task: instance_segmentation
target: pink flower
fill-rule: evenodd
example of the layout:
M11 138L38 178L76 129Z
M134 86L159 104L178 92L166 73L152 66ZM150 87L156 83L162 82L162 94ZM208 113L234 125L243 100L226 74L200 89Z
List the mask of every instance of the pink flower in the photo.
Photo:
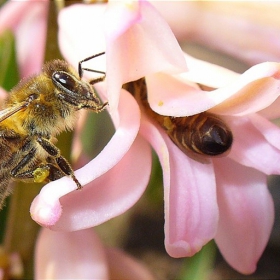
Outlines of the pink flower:
M6 30L11 30L14 32L16 39L17 57L20 68L21 77L26 77L40 71L43 62L45 49L48 5L50 3L46 0L37 1L35 0L27 0L23 1L8 1L0 10L0 35ZM31 38L35 40L31 44Z
M86 185L81 192L71 192L77 188L68 177L46 185L31 206L31 212L33 219L43 225L53 228L59 229L75 230L97 225L124 212L134 204L141 196L145 189L149 179L151 167L150 145L140 137L137 137L140 124L140 110L134 98L124 90L120 90L122 83L128 81L132 77L136 79L145 75L145 65L148 73L162 69L176 74L186 68L183 54L174 36L167 25L148 2L143 1L138 3L132 1L130 4L126 2L113 2L112 7L108 7L107 13L103 15L106 5L95 5L91 6L79 5L72 6L61 12L59 20L60 24L60 42L64 55L68 57L70 62L75 65L83 58L95 51L100 52L100 47L106 45L100 34L100 21L106 16L114 20L106 29L110 44L106 46L107 62L117 59L114 47L121 51L123 44L129 45L132 36L125 36L127 32L133 35L134 40L141 40L135 46L135 53L131 47L130 57L134 62L135 67L129 70L126 60L121 60L123 63L122 67L115 63L108 63L107 71L107 93L110 104L110 110L116 130L114 136L100 154L76 173L82 185ZM127 25L124 29L123 40L119 41L115 27L121 20L121 27L125 26L122 17L116 17L108 16L112 13L111 8L125 12L132 11L132 16L128 18ZM148 46L158 46L162 38L166 38L169 44L161 46L161 54L155 47L149 52L139 55L139 44L148 50ZM81 36L80 30L86 26L91 26L97 30L96 36ZM105 90L105 85L100 83L96 88L106 99ZM148 55L159 59L149 63L143 63L142 59L148 59ZM114 75L114 68L123 69L121 73L126 75ZM156 29L150 29L149 22L154 22ZM81 219L86 214L86 224L80 223ZM141 12L141 17L138 16L139 12L135 12L138 6ZM73 203L73 198L76 202L79 195L79 203ZM119 96L121 98L115 98L115 93ZM109 176L114 179L108 181ZM100 188L103 184L107 188ZM130 170L125 173L121 170ZM74 25L73 19L77 19Z
M107 248L106 249L92 229L88 229L74 232L57 232L46 229L42 229L37 240L35 254L35 279L111 279L147 279L152 280L154 278L144 266L131 257L119 250L114 248Z
M189 158L178 149L162 130L153 124L147 119L142 117L140 132L152 145L159 157L163 168L165 193L165 246L170 255L176 257L190 256L200 249L209 240L214 238L221 252L230 265L240 272L246 274L254 272L258 260L264 249L270 234L274 218L273 202L266 186L266 174L279 174L280 170L279 136L280 130L258 112L274 101L279 94L279 78L280 65L275 63L264 63L250 69L242 75L236 78L227 86L208 92L203 92L194 85L190 87L190 80L185 80L185 87L184 98L188 96L184 101L174 101L173 108L177 108L189 110L193 109L181 105L193 104L199 113L205 106L209 106L209 102L218 103L209 110L218 115L227 122L233 133L234 142L230 152L226 158L213 158L211 164L202 164ZM151 87L148 93L159 97L163 88L170 92L176 92L179 96L184 82L181 77L176 80L174 76L168 78L164 76L161 80L157 80L159 87ZM229 81L234 76L226 70L223 75L220 67L220 79ZM209 76L215 71L216 65L211 71L209 63L205 65L209 70ZM189 64L189 77L193 76L191 64ZM202 102L196 102L198 96ZM197 64L203 66L202 61ZM267 96L267 101L262 97Z
M258 63L265 61L279 61L280 57L279 53L280 43L279 34L280 30L279 17L280 7L279 2L256 2L252 1L244 2L234 1L230 2L216 1L210 3L206 1L176 1L175 3L170 1L152 1L152 3L159 11L169 24L179 41L190 41L198 43L228 54L244 61L252 65Z
M276 63L265 63L254 66L242 75L183 55L169 28L150 5L144 1L125 4L121 2L110 4L104 15L100 14L106 5L92 6L73 6L63 11L60 16L60 34L62 51L69 62L76 62L95 52L95 48L106 45L107 61L107 73L106 84L95 85L102 98L108 97L110 104L110 112L117 131L102 152L85 166L76 172L76 176L85 187L79 192L70 192L77 187L69 178L63 178L44 187L31 206L32 217L39 223L52 229L70 231L92 227L120 214L133 205L143 193L147 184L151 167L150 144L155 149L161 162L164 176L165 222L165 245L169 254L174 257L184 257L193 255L198 251L210 240L214 238L226 260L237 270L243 273L252 273L269 237L274 217L272 200L266 185L266 174L280 174L280 154L278 141L280 130L270 122L266 110L279 96L280 78L280 65ZM213 158L210 164L203 164L191 159L175 146L163 130L141 111L133 97L126 90L120 90L121 84L146 75L149 103L155 112L172 116L186 116L202 112L206 110L219 115L232 129L234 141L230 154L223 158ZM211 86L218 89L207 92L200 89L196 83ZM106 41L100 38L100 26L105 26ZM83 36L85 29L90 36ZM99 23L105 17L106 24ZM98 28L98 33L94 34L94 28ZM185 61L189 71L185 72Z

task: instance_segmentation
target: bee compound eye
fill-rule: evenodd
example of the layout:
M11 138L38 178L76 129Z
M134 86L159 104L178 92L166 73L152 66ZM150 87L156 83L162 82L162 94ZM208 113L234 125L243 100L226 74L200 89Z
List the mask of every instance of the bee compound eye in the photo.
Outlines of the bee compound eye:
M60 88L62 87L67 89L71 91L75 88L76 82L70 75L64 72L57 72L59 71L55 72L54 73L52 77L52 78L55 84L59 86Z

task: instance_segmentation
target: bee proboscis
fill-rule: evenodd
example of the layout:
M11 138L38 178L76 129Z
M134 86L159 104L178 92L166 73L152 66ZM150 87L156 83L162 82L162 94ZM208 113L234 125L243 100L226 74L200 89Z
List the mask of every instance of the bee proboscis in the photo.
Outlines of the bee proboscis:
M102 111L107 106L107 102L102 104L94 91L93 84L104 80L105 76L104 72L81 67L82 63L105 53L103 52L87 58L79 62L78 67L78 74L66 61L60 60L54 60L47 63L42 67L42 72L35 76L24 79L15 87L10 92L4 107L0 114L0 208L5 198L10 192L9 183L11 179L18 180L36 182L46 182L56 180L66 175L70 176L77 185L77 189L81 189L81 185L75 176L72 168L66 159L61 155L60 151L55 145L55 136L63 131L72 129L79 109L87 109L97 113ZM103 75L89 82L82 80L83 71L90 71L102 74Z
M208 157L220 156L227 152L231 147L233 140L232 132L223 120L214 114L207 112L203 112L195 115L183 117L164 116L156 113L151 109L147 100L147 87L144 78L124 85L124 88L134 95L136 99L150 118L163 128L169 137L176 145L182 151L190 157L200 162L204 163L208 162Z

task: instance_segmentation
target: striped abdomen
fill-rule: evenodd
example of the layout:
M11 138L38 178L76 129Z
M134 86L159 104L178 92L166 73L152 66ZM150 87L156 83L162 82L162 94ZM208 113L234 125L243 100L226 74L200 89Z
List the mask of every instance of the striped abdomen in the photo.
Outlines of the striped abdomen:
M218 156L223 154L230 149L233 139L232 133L226 124L217 116L207 112L203 112L195 115L183 117L176 117L159 115L150 108L147 99L147 90L144 78L128 84L124 86L128 91L134 95L138 102L141 102L147 114L159 124L166 132L171 140L187 155L199 161L205 161L201 156L207 157L212 156Z

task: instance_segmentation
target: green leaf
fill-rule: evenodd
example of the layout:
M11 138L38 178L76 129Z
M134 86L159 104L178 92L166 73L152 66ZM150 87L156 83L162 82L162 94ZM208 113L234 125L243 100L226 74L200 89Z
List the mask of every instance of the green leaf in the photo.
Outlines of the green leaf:
M5 31L0 37L0 70L1 68L0 75L0 86L1 86L8 91L10 90L18 83L19 79L18 65L17 63L15 45L15 39L13 33L10 31Z

